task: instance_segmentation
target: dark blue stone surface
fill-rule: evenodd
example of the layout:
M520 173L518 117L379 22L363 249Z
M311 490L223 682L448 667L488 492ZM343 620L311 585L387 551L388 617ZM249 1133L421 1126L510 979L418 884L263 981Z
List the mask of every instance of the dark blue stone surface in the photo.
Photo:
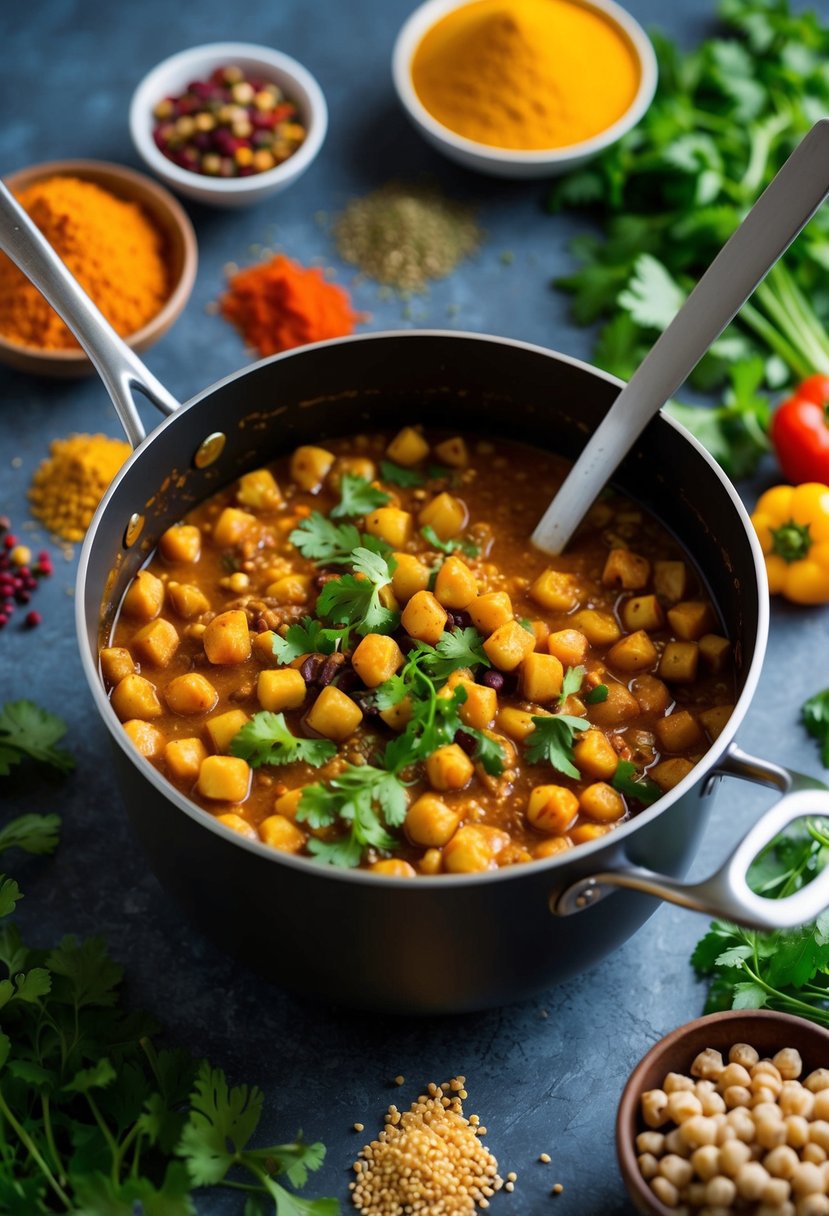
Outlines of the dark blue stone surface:
M8 859L27 894L20 915L26 934L44 945L67 933L101 933L126 969L128 1000L151 1011L166 1028L166 1041L209 1055L234 1081L256 1082L267 1093L262 1135L285 1140L299 1127L328 1143L327 1163L312 1184L315 1193L338 1194L347 1210L348 1169L365 1137L350 1129L356 1120L378 1131L388 1102L409 1103L429 1081L467 1075L470 1111L479 1111L503 1170L519 1174L514 1195L499 1195L492 1210L522 1216L547 1210L580 1215L629 1211L615 1161L612 1132L618 1095L633 1064L660 1035L700 1013L705 995L687 961L706 923L702 917L660 905L648 923L603 965L532 1002L474 1016L415 1021L350 1012L293 998L229 960L191 930L153 878L130 836L110 767L108 742L83 680L74 635L72 593L76 562L55 552L56 572L33 601L45 620L35 632L21 630L19 616L0 635L0 700L32 697L66 717L78 771L64 782L28 772L2 782L2 817L28 810L60 811L64 838L55 859ZM330 268L370 317L367 328L446 327L504 334L589 357L590 335L568 322L566 298L550 289L550 279L568 269L567 239L588 222L544 214L544 183L499 182L465 172L439 157L410 128L393 95L388 64L395 34L411 6L406 0L191 1L101 5L93 0L38 0L38 4L0 6L0 174L55 157L85 156L139 166L128 138L127 108L132 89L156 61L187 46L229 38L271 44L299 58L318 78L330 104L330 135L316 163L291 190L250 210L220 212L185 203L197 230L201 258L196 286L183 318L145 358L150 368L182 399L247 362L237 333L205 309L222 289L225 264L253 262L263 245ZM475 202L487 237L476 257L408 306L386 298L337 259L329 221L349 200L390 179L432 175L450 195ZM775 605L764 677L737 739L746 750L807 771L819 771L818 753L797 722L803 698L829 683L829 612ZM0 368L0 510L22 531L29 480L52 438L80 430L120 433L103 387L95 378L72 382L39 380ZM710 872L772 798L762 790L732 781L723 784L693 874ZM646 26L658 26L688 45L713 29L709 5L692 0L631 0L629 7ZM242 1211L237 1197L198 1198L204 1216ZM754 485L740 487L749 504L775 474L770 464ZM566 1189L555 1201L548 1193L558 1179ZM537 1164L540 1152L550 1153L552 1165ZM350 949L347 923L338 928Z

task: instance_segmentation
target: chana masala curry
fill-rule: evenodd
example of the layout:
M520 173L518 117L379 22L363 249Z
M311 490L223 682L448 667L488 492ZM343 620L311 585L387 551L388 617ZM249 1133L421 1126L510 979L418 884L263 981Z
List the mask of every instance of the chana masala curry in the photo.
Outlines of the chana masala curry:
M112 705L133 745L177 788L224 824L277 850L403 877L484 871L557 854L610 832L685 778L725 725L735 700L731 646L693 563L661 525L632 502L609 492L593 508L563 556L552 559L531 547L528 537L567 468L557 456L516 443L431 434L409 425L394 436L369 434L307 447L243 476L164 532L151 559L130 583L99 662Z

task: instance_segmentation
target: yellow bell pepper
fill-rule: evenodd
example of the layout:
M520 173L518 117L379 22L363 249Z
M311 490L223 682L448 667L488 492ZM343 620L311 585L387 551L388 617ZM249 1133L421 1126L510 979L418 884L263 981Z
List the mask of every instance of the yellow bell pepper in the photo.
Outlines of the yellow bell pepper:
M818 483L805 483L798 486L781 485L771 488L761 496L751 517L765 557L770 593L781 594L792 602L803 604L829 603L829 486Z

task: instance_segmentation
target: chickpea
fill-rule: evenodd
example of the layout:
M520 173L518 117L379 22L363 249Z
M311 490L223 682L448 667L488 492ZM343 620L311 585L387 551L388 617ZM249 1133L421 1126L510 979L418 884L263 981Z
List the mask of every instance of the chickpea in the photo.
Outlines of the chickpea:
M705 1194L706 1204L714 1206L721 1206L727 1208L731 1206L736 1198L737 1190L735 1182L730 1178L723 1175L716 1175L707 1182Z
M637 1159L640 1171L643 1178L648 1181L656 1176L658 1172L659 1163L656 1156L648 1152L640 1154Z
M774 1177L769 1180L764 1189L762 1195L762 1200L763 1204L772 1206L773 1205L782 1206L789 1198L791 1189L788 1180L782 1177Z
M817 1164L807 1161L802 1161L797 1164L791 1178L791 1184L793 1192L797 1197L823 1192L824 1184L823 1173Z
M690 1156L691 1149L684 1137L681 1128L676 1127L666 1134L664 1144L665 1152L674 1154L686 1157Z
M820 1145L811 1141L801 1149L801 1160L807 1162L817 1165L822 1165L827 1159L827 1154L825 1149Z
M719 1148L718 1157L719 1172L735 1178L742 1166L748 1163L751 1158L751 1151L745 1142L736 1138L728 1141Z
M803 1083L808 1090L816 1094L828 1088L829 1088L829 1069L824 1068L820 1068L815 1070L808 1075Z
M749 1072L742 1065L734 1063L729 1063L724 1069L717 1080L717 1088L722 1094L728 1088L732 1086L737 1086L745 1088L749 1087L751 1079Z
M676 1090L668 1095L668 1114L673 1121L680 1124L693 1117L702 1114L702 1104L693 1092L685 1090Z
M665 1076L662 1087L665 1093L669 1094L682 1091L695 1091L695 1085L692 1078L674 1072L670 1072Z
M796 1216L829 1216L829 1198L825 1194L811 1193L797 1200L795 1207Z
M736 1188L741 1197L748 1200L759 1200L766 1184L769 1179L769 1174L759 1162L749 1161L740 1167L735 1177Z
M636 1138L636 1147L640 1153L649 1153L659 1158L664 1153L664 1135L655 1131L647 1131L639 1134Z
M642 1094L641 1101L641 1111L644 1122L650 1128L659 1128L668 1120L668 1096L662 1089L653 1089Z
M823 1120L829 1120L829 1090L821 1090L813 1095L813 1104L811 1112L801 1111L796 1111L791 1113L804 1114L808 1118L810 1112L813 1118ZM803 1086L802 1089L804 1093L812 1093Z
M776 1053L772 1061L784 1081L798 1078L801 1074L803 1066L800 1054L795 1048L785 1047Z
M809 1127L809 1138L810 1142L819 1145L829 1153L829 1122L822 1120L814 1120Z
M694 1170L700 1179L705 1182L717 1175L721 1170L719 1159L720 1153L715 1145L704 1145L693 1152L690 1159Z
M707 1145L715 1145L717 1133L717 1125L711 1118L698 1114L684 1120L679 1129L682 1140L691 1151Z
M677 1189L674 1185L661 1175L656 1175L650 1182L651 1189L658 1199L668 1207L674 1208L677 1207L679 1199L679 1193Z
M748 1107L751 1101L752 1096L750 1090L744 1086L740 1085L731 1085L724 1090L723 1097L727 1107L731 1108L740 1107Z
M786 1127L778 1112L777 1118L764 1115L758 1117L755 1122L756 1141L761 1148L768 1150L784 1145L786 1140Z
M749 1069L759 1062L759 1054L753 1046L742 1043L732 1045L728 1056L729 1062L742 1065L744 1068Z
M779 1145L770 1151L763 1160L763 1165L774 1178L786 1180L791 1179L798 1164L798 1155L789 1145ZM764 1202L770 1201L764 1198Z
M720 1052L710 1048L707 1048L697 1055L690 1068L691 1075L700 1078L717 1080L724 1070L724 1063Z
M680 1191L689 1184L693 1176L693 1167L688 1160L676 1154L668 1154L661 1159L658 1164L658 1172Z
M764 1104L776 1104L776 1096L773 1090L765 1086L761 1085L751 1090L752 1094L750 1105L752 1109Z

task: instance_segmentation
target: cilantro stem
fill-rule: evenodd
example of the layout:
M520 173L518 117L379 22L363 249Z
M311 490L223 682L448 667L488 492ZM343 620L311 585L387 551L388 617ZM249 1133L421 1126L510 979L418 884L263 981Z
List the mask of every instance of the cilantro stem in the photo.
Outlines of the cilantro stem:
M66 1176L60 1156L55 1143L51 1117L49 1095L43 1094L41 1101L44 1130L47 1144L61 1185L65 1182Z
M783 337L775 327L751 302L744 304L739 314L739 319L750 327L786 364L801 379L807 377L813 370L809 364L789 341ZM759 287L755 295L760 291Z
M84 1095L95 1119L111 1153L113 1158L113 1180L117 1181L118 1145L101 1114L97 1104L92 1097L90 1092L86 1091Z
M824 1011L809 1003L790 996L768 984L759 974L759 966L755 951L755 971L744 962L743 968L754 983L761 988L776 1001L791 1009L802 1012L809 1020L818 1021L829 1027L829 1011Z
M67 1211L71 1211L73 1204L57 1180L32 1139L16 1119L5 1100L4 1094L0 1090L0 1112L6 1119L18 1136L20 1140L40 1169L48 1183Z

